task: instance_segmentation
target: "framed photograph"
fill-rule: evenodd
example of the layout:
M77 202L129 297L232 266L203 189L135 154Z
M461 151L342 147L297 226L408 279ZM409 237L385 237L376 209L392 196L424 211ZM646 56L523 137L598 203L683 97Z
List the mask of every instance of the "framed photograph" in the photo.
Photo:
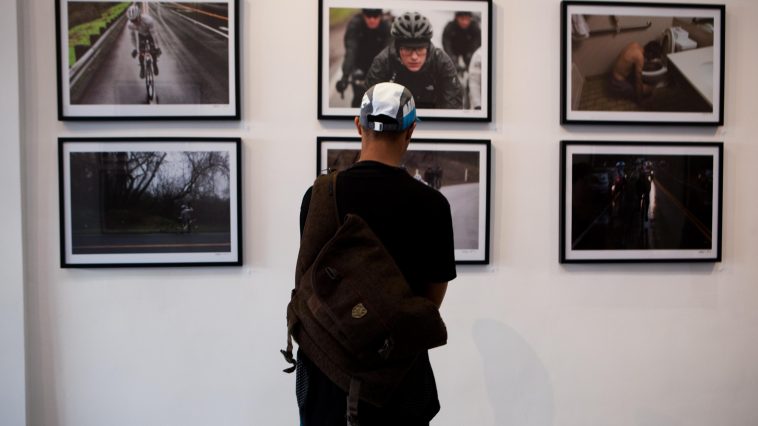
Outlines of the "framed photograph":
M56 25L58 93L58 120L200 120L240 120L239 35L238 2L234 0L173 1L169 0L121 1L109 0L56 0Z
M561 145L560 242L560 263L597 262L721 262L723 149L723 143L623 142L563 141Z
M562 63L561 124L641 124L680 125L724 125L725 9L724 5L562 1L561 57Z
M490 140L461 140L413 139L405 156L402 161L402 165L410 175L441 192L447 199L450 205L454 232L455 259L457 264L489 264L490 158ZM317 142L317 174L325 173L329 170L343 170L349 167L359 159L361 141L356 137L318 137Z
M406 86L413 93L419 118L430 120L467 121L491 121L492 51L492 0L319 0L319 29L318 118L352 118L358 114L362 96L368 87L380 82L392 81Z
M235 138L60 138L59 143L59 178L61 266L65 268L80 267L153 266L230 266L242 264L241 165L241 140Z

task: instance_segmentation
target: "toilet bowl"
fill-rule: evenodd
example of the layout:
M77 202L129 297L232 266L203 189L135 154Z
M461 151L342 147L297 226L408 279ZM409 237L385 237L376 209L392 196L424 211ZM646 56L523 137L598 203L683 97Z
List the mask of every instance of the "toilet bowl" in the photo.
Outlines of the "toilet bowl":
M659 66L656 62L646 64L647 69L642 71L642 79L644 83L660 87L666 84L668 72L667 54L693 49L697 47L697 42L689 38L689 33L681 27L668 27L663 33L660 39L663 52L663 57Z
M654 61L650 61L645 64L646 69L643 69L642 74L642 79L644 83L650 85L655 86L664 85L666 81L668 73L668 69L662 60L656 60Z

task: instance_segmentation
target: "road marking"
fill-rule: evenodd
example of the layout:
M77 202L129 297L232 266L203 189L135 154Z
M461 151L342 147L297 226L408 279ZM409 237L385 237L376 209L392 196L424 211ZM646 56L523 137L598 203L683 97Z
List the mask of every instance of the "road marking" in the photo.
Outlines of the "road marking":
M712 242L712 234L710 229L705 225L692 213L666 188L656 180L655 185L663 191L676 207L680 209L685 215L705 237L709 242Z
M229 38L228 34L227 34L209 26L186 16L176 11L169 9L173 13L180 17L206 29L218 34L228 39Z
M195 8L185 5L177 3L176 6L177 6L193 11L209 16L228 21L228 17L207 12L200 9Z

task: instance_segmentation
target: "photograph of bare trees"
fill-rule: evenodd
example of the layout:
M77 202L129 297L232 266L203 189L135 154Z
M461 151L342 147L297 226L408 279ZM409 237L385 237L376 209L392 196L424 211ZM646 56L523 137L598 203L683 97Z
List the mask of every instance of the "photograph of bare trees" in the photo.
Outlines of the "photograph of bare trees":
M239 262L239 228L238 141L215 142L210 140L178 141L152 141L122 140L112 144L101 141L63 140L61 144L64 212L64 265L71 266L88 263L193 263Z

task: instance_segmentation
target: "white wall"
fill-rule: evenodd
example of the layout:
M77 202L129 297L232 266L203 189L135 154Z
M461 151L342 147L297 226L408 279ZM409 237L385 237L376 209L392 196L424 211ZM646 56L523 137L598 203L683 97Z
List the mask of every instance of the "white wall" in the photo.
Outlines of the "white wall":
M0 222L0 256L1 262L0 273L0 424L11 426L21 426L26 424L26 396L25 373L24 322L22 232L21 166L20 142L19 97L18 32L16 0L3 1L3 12L0 16L0 57L7 59L0 69L0 116L0 125L3 135L0 141L2 152L0 159Z
M418 137L489 138L493 141L492 264L487 267L461 267L442 308L450 331L450 344L432 352L443 407L435 426L479 425L560 426L749 425L758 422L758 244L758 205L754 168L758 164L755 24L758 20L758 4L753 0L727 0L726 126L716 129L559 126L559 0L495 0L495 111L493 124L421 123ZM145 425L297 425L293 377L280 373L285 364L277 350L285 343L284 313L293 279L300 197L313 178L316 136L352 136L351 124L316 120L316 1L244 1L243 84L243 119L241 123L61 123L56 120L53 1L25 0L21 7L25 116L23 121L27 305L29 424L34 426ZM239 268L63 270L58 267L56 140L57 136L194 135L241 136L244 140L244 207L245 267ZM558 264L558 157L560 139L725 141L724 262L713 265L624 265L562 266Z

